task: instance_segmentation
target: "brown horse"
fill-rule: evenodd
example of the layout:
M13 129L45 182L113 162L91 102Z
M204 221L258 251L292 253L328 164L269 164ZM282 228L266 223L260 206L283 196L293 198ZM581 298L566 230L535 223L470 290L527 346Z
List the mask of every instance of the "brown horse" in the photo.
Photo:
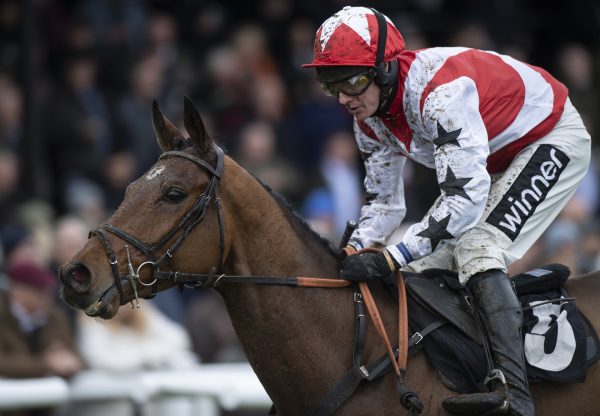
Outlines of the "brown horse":
M134 287L139 286L139 296L146 297L175 284L162 280L152 285L151 267L141 266L139 280L149 286L130 284L126 277L136 274L132 271L150 259L160 270L204 274L337 277L339 264L334 251L250 174L228 157L224 157L224 166L217 166L221 158L192 103L185 100L184 123L190 138L183 139L182 133L165 119L155 104L153 121L159 145L165 153L151 169L128 187L123 203L71 261L61 268L64 300L90 315L110 319L119 307L135 299ZM351 367L355 327L353 293L350 289L304 288L249 284L215 284L226 304L232 321L249 361L280 415L305 415ZM590 367L586 384L535 384L533 388L538 415L600 415L600 401L596 397L600 384L600 365ZM399 405L393 375L389 374L375 381L364 382L336 414L343 415L403 415L407 411ZM442 400L454 393L444 387L421 352L409 360L405 384L418 393L424 405L423 415L443 415ZM596 329L600 331L600 278L591 274L570 279L567 288ZM383 289L373 287L374 293L389 333L394 337L398 330L396 306ZM369 321L362 361L369 364L385 352Z

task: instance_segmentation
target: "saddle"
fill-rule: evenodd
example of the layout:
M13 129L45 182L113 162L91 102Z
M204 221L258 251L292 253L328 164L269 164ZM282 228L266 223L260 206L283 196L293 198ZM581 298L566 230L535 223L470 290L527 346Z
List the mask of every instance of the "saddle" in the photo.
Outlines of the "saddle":
M429 362L437 369L441 379L448 388L460 393L469 393L487 391L484 381L487 375L488 361L486 357L486 335L477 323L469 294L460 284L456 273L448 270L433 269L417 274L403 272L407 294L409 325L412 334L410 343L423 349ZM513 283L524 312L523 337L529 383L547 380L561 382L584 382L587 368L600 358L600 345L597 335L587 319L577 308L563 286L571 272L564 265L552 264L513 277ZM394 281L386 279L385 283L392 295L396 293Z

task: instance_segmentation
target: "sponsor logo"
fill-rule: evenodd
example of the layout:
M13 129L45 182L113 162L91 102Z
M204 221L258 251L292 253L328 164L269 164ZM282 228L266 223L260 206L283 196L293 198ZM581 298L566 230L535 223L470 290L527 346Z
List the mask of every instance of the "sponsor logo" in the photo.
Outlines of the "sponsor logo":
M560 175L570 160L563 152L550 145L540 145L507 192L488 217L486 221L504 232L512 241L516 239L525 223L533 214L538 206L546 197L549 191L559 179Z

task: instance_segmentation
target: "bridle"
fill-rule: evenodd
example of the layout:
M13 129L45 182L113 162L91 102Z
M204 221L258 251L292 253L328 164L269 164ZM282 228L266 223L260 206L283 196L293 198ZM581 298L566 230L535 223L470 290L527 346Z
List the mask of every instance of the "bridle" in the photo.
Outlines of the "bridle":
M206 189L199 197L191 209L176 226L157 242L152 244L146 244L134 236L109 223L103 224L90 232L89 237L94 236L98 237L104 248L110 264L114 282L121 299L124 299L122 280L128 281L132 288L136 302L136 306L139 307L138 285L152 288L152 293L148 297L153 297L157 290L156 284L159 279L159 266L168 258L172 258L177 250L197 224L202 222L210 203L214 201L217 212L219 231L219 243L220 255L218 267L222 267L224 259L224 233L223 216L218 185L224 166L224 151L215 144L214 149L217 156L216 167L211 166L208 162L187 152L177 150L164 152L160 155L159 160L176 157L184 158L192 162L209 172L211 176L210 181ZM108 233L115 235L126 242L128 274L121 277L118 268L118 258L108 237ZM133 246L146 256L146 261L142 262L135 270L131 261L128 245ZM154 279L147 284L140 279L140 271L145 267L151 267ZM173 243L161 254L157 254L162 249L174 239Z
M215 287L222 283L233 283L277 285L309 287L328 287L333 288L350 286L350 282L344 280L294 276L273 276L210 274L190 273L160 270L160 266L166 258L171 258L195 226L203 220L210 202L214 200L217 212L219 231L219 243L220 257L218 267L223 267L225 249L224 222L218 184L223 171L224 161L224 154L222 149L216 145L214 147L217 157L216 167L211 166L208 162L186 152L180 151L168 151L160 155L159 160L172 157L182 157L191 161L205 169L212 175L206 190L198 199L192 208L170 232L154 244L146 244L123 230L109 223L103 224L91 231L89 235L98 237L103 246L109 261L114 282L112 287L116 287L121 298L124 299L122 281L128 282L133 290L137 308L139 305L138 285L151 288L152 292L145 297L151 298L157 293L157 281L169 281L192 288L204 288ZM118 269L118 258L109 238L109 233L118 237L126 242L128 274L122 276ZM135 269L130 258L128 245L135 247L146 256L146 260ZM145 267L152 267L152 281L147 283L141 280L140 271ZM179 234L171 246L160 255L156 254L173 239Z

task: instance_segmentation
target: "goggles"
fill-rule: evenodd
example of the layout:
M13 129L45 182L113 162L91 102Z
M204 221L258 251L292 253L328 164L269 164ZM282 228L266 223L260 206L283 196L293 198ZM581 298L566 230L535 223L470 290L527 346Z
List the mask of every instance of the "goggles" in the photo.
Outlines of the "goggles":
M350 96L357 96L366 91L373 81L376 74L374 70L371 69L366 72L362 73L341 81L330 82L320 81L321 86L323 90L327 95L337 97L340 92Z

